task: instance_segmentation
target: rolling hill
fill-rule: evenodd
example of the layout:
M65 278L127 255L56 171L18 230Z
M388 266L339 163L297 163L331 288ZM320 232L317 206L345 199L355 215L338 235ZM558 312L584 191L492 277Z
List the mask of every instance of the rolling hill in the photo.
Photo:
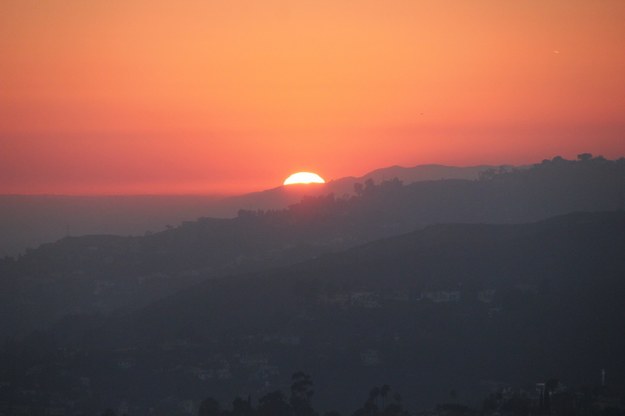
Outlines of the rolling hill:
M76 356L63 364L72 372L84 372L87 359L89 376L113 395L133 391L132 401L147 403L175 393L179 399L198 400L208 393L225 401L240 393L258 396L281 387L290 372L301 369L311 374L316 382L316 397L322 407L353 408L371 386L385 382L400 387L408 405L423 407L447 400L449 390L459 391L462 403L482 398L492 385L528 385L554 376L574 385L594 382L601 368L606 368L613 383L625 382L625 336L621 328L625 318L625 211L570 214L534 223L510 225L466 224L440 224L289 266L204 282L126 315L93 322L69 321L54 327L55 341ZM111 366L115 362L130 363L128 368Z

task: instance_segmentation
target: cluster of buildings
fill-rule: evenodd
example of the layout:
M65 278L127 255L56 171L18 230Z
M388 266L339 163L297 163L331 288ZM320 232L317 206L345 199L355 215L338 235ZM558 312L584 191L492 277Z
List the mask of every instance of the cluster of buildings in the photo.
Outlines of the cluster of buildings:
M403 291L399 290L387 292L367 291L354 291L342 293L328 294L323 294L318 297L318 303L337 306L343 308L369 308L371 309L380 308L389 303L406 302L454 303L460 301L464 295L461 290L453 289L451 290L427 290L416 293L408 290ZM468 296L484 304L489 304L494 302L497 291L494 289L485 289L475 292L473 292L469 295L465 293L464 296Z

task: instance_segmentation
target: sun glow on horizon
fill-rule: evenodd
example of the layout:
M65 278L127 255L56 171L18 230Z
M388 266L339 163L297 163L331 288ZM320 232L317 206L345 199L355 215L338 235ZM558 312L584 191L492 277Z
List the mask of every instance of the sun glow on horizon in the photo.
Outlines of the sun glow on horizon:
M166 194L215 193L233 195L272 188L296 169L320 169L329 181L394 165L443 164L450 165L525 165L558 155L570 159L584 151L617 159L625 153L625 79L619 69L625 67L625 0L587 1L553 0L546 2L427 0L299 1L157 1L151 0L105 1L6 0L0 8L0 194Z
M289 176L283 183L283 185L304 184L316 183L319 184L325 183L325 180L316 173L308 172L298 172Z

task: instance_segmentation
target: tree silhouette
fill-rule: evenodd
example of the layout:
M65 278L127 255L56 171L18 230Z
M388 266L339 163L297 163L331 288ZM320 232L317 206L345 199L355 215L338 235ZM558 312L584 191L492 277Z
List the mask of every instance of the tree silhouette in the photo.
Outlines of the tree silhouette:
M259 399L259 404L257 414L260 416L288 416L290 412L290 408L288 403L286 402L284 394L280 390L268 393L264 396Z
M311 405L311 399L314 393L313 388L313 383L309 375L300 371L292 374L292 379L290 403L293 414L297 416L305 416L314 415L314 411Z
M369 397L368 401L369 401L377 405L377 399L380 395L380 388L376 386L370 390Z
M363 189L364 189L362 184L360 183L355 183L354 186L354 191L356 195L360 197L363 193Z
M354 412L352 416L405 416L409 414L405 411L404 412L401 402L401 396L397 393L393 395L393 402L386 404L386 399L391 391L391 387L385 383L382 387L375 387L371 389L368 398L363 406ZM378 407L378 398L382 398L382 406Z
M389 385L385 384L380 388L380 396L382 400L382 407L384 410L385 406L386 398L390 390L390 389Z
M252 415L254 410L251 404L251 400L249 397L245 400L237 396L232 403L232 409L231 416L248 416Z
M363 194L368 195L369 195L373 194L376 188L375 183L373 180L374 179L368 179L365 181Z
M221 412L220 408L220 404L214 398L208 397L201 402L198 412L198 416L219 416Z
M367 399L362 407L356 410L353 414L353 416L375 416L379 414L379 409L377 404L377 400L380 394L380 388L376 387L371 388Z
M450 392L451 401L455 403L457 401L458 393L456 389L452 389Z

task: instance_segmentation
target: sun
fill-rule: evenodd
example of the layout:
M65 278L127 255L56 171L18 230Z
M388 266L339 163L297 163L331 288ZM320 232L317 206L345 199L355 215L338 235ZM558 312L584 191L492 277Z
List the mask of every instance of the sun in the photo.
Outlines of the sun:
M308 172L298 172L289 176L283 183L283 185L303 184L318 183L325 183L325 180L316 173Z

